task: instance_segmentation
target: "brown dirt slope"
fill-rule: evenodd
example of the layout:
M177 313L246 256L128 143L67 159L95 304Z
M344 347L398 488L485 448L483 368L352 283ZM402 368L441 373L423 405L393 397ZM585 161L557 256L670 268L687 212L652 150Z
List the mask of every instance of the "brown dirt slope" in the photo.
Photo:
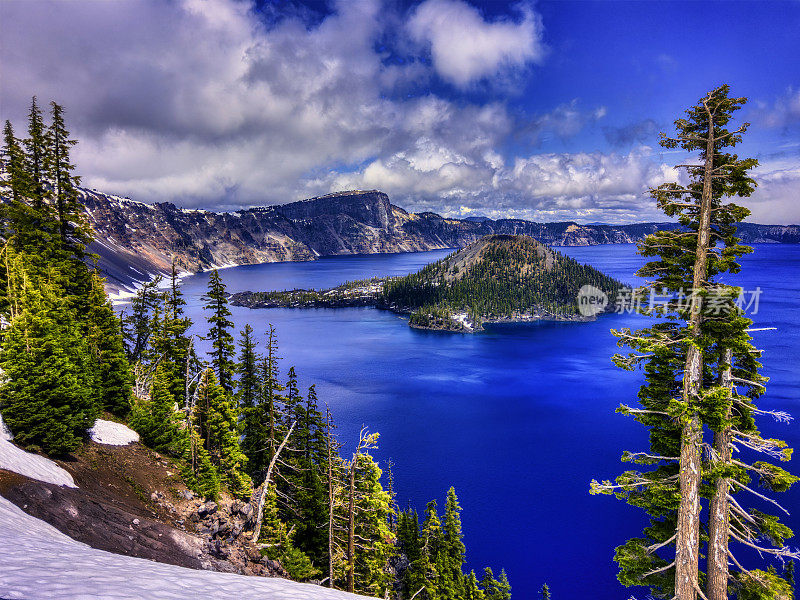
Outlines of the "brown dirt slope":
M0 494L31 515L52 525L72 538L99 549L186 567L260 575L279 575L283 573L279 565L263 559L250 542L250 533L243 531L247 523L239 522L237 535L223 539L217 531L209 535L210 517L200 518L198 508L203 504L182 483L178 466L169 459L137 443L126 446L108 446L90 442L70 459L56 461L73 476L77 488L67 488L41 482L0 469ZM221 522L236 523L231 508L242 504L223 496L213 516L217 530Z

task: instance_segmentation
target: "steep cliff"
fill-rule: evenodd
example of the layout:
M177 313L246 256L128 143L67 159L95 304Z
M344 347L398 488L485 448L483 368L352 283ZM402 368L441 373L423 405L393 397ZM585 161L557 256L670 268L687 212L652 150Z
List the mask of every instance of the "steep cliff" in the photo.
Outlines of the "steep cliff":
M313 260L320 256L401 252L463 247L486 235L499 234L530 236L548 245L571 246L635 242L659 228L676 225L652 223L625 225L580 225L572 222L538 223L516 219L449 219L434 213L411 213L391 204L387 195L376 190L342 192L278 206L258 207L227 213L181 209L170 203L147 204L90 190L80 190L97 239L90 248L100 256L99 265L106 275L111 292L127 289L155 274L168 272L173 256L182 271L194 272L215 267L281 261ZM800 227L742 224L740 231L745 242L800 243Z

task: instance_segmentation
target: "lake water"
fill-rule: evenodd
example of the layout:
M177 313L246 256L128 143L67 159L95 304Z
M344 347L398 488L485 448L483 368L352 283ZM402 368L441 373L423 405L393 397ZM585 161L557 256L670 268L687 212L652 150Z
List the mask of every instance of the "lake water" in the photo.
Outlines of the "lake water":
M621 403L634 403L642 375L618 371L608 358L617 349L609 328L644 325L645 319L630 314L608 315L590 323L552 323L494 326L477 336L411 330L402 317L374 309L253 310L231 307L238 332L248 322L262 335L270 322L277 327L284 370L295 364L303 387L315 383L321 402L330 404L347 452L363 424L382 434L377 460L392 458L400 507L409 502L420 510L434 497L442 507L446 490L453 484L462 503L468 566L480 574L484 566L507 570L516 600L536 598L536 590L547 581L556 599L621 599L631 595L616 582L616 566L612 561L614 547L640 532L645 521L642 512L610 497L591 497L588 492L591 478L613 478L624 469L618 458L624 449L646 449L646 429L613 411ZM786 410L800 417L800 371L796 366L800 348L800 245L759 245L732 282L747 289L762 288L757 325L777 327L777 332L755 333L757 344L764 349L765 374L772 378L761 406ZM330 287L351 279L410 273L448 253L437 252L328 258L306 263L275 263L220 270L229 291ZM641 261L632 245L563 248L564 253L629 283ZM182 286L196 333L205 333L206 326L200 305L209 274L187 277ZM800 438L796 421L787 426L763 421L763 430L799 446ZM800 489L780 498L787 507L800 509ZM794 516L786 521L800 531L800 520Z

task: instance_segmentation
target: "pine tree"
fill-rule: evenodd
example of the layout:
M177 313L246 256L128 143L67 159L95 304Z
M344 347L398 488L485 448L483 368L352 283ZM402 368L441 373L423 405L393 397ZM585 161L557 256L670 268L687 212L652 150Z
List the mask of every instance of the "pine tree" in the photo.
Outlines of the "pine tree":
M261 539L267 549L267 556L273 560L278 560L293 580L304 581L317 577L320 572L306 555L294 545L293 540L294 531L289 529L285 523L279 519L276 490L274 486L270 484L266 500Z
M544 583L540 589L539 594L541 600L551 600L551 594L550 589L547 583Z
M454 489L452 486L448 492L445 508L444 529L445 561L445 572L441 574L448 589L446 593L451 597L456 597L463 594L463 583L464 575L462 569L465 562L465 555L466 549L464 545L460 514L461 509Z
M252 492L252 483L243 470L247 460L240 447L238 437L238 416L233 403L224 389L217 382L213 371L207 369L200 379L198 394L198 412L202 417L205 433L205 447L211 458L213 464L218 468L221 478L232 495L238 498L248 498Z
M95 272L92 276L92 286L89 298L89 310L86 316L88 331L87 339L92 359L95 392L102 407L117 416L126 416L131 407L131 374L122 339L120 321L110 304L103 288L103 280Z
M231 315L228 305L228 299L225 287L216 268L210 275L207 293L201 298L205 303L203 308L211 312L207 318L210 328L207 339L211 339L212 347L210 354L212 359L211 363L220 385L228 392L233 391L233 381L234 363L232 358L235 350L233 337L230 332L234 324L228 319Z
M256 342L253 338L253 328L247 323L244 329L240 333L240 339L239 343L240 353L237 369L238 376L237 387L237 400L242 407L249 408L254 408L257 402L259 387L259 379L257 366L258 356L255 350L256 346Z
M354 587L357 592L372 596L383 597L390 586L390 577L387 566L393 552L395 538L388 525L391 510L389 493L384 491L380 482L382 472L367 449L356 455L355 480L355 514L354 543L357 539L355 555L354 576Z
M483 590L478 585L478 581L473 569L465 578L464 595L464 600L484 600L486 596Z
M90 237L82 205L78 198L77 188L81 179L72 175L73 165L70 161L69 150L77 142L69 138L63 115L64 111L63 107L51 101L51 124L45 134L47 145L46 166L53 200L54 200L61 244L78 258L83 258L84 248Z
M170 380L168 371L160 364L155 371L149 400L138 400L133 407L129 423L132 428L139 433L142 443L158 452L172 456L180 456L183 451L183 438L180 415L175 410L176 403L169 386Z
M210 457L205 449L193 423L187 427L182 457L185 465L182 469L182 476L187 487L206 499L211 500L217 499L220 489L220 480L218 471L211 461Z
M254 448L263 448L264 450L255 455L255 463L251 465L251 473L264 473L278 446L278 438L280 434L281 426L278 408L284 399L281 392L285 389L279 381L279 374L278 361L282 359L277 354L278 350L277 337L274 326L270 323L267 335L266 354L262 357L261 366L261 384L259 398L259 417L262 428L255 435L259 436L253 442Z
M192 359L190 350L191 340L187 333L192 324L191 319L185 316L184 306L186 302L180 289L176 263L174 259L171 267L170 286L164 295L163 308L163 318L157 331L154 342L156 352L160 357L161 363L168 369L170 377L170 388L180 406L185 406L188 400L186 396L186 380L189 363Z
M242 416L243 426L242 432L243 436L241 447L248 459L248 473L255 477L260 471L265 470L268 463L264 460L267 449L267 442L265 432L265 424L260 403L262 385L258 363L259 357L256 352L256 342L253 337L253 328L248 324L240 334L239 346L240 350L239 361L237 368L238 377L237 384L237 398Z
M15 253L6 247L7 274L14 297L10 314L10 323L3 333L3 343L0 352L0 367L5 377L0 389L0 408L4 421L20 445L37 445L49 455L61 455L77 449L97 416L97 402L91 377L92 370L88 360L89 353L86 342L57 288L45 280L34 283L26 269L26 257Z
M47 187L48 157L46 129L43 120L42 113L34 96L32 100L28 118L28 138L24 139L25 152L25 169L28 175L29 188L26 195L32 201L34 209L40 219L44 219L46 208L45 203L49 196Z
M4 144L2 156L3 162L3 166L6 172L7 179L2 185L10 190L10 198L12 202L16 204L23 203L28 193L30 184L28 174L25 168L25 153L21 146L19 140L15 137L12 124L7 120L4 126Z
M442 579L445 575L443 571L446 567L443 560L444 540L444 534L438 514L436 501L432 500L426 505L425 516L422 526L422 549L423 559L420 569L424 577L426 594L432 600L445 600L441 592L441 585Z
M761 475L762 485L774 491L783 491L796 480L777 466L763 463L737 464L731 458L731 442L764 451L774 458L787 458L781 442L761 439L751 416L757 412L752 402L763 390L764 378L758 374L757 355L746 332L749 322L733 307L737 291L719 284L718 275L739 272L738 257L752 250L738 243L735 224L745 218L749 211L732 203L723 204L723 197L750 195L756 184L746 172L758 163L753 159L741 159L723 149L738 144L748 124L733 131L726 129L733 113L744 104L745 98L729 98L727 85L711 92L686 113L688 118L675 121L678 134L674 139L662 135L662 146L700 152L700 164L687 165L690 184L665 184L651 191L659 206L669 217L677 217L684 229L657 232L640 243L641 255L656 258L638 271L640 276L654 278L638 296L649 292L669 297L667 301L641 312L664 318L662 322L646 330L614 332L635 352L614 357L616 364L628 369L643 365L647 382L638 395L644 408L620 407L619 411L631 415L651 429L649 452L625 453L623 460L655 467L647 471L627 471L614 484L593 482L594 493L612 493L647 510L652 521L643 538L632 539L617 549L616 559L620 566L620 580L627 585L648 585L657 597L694 600L699 590L700 568L701 487L704 476L710 480L709 548L706 596L712 600L727 599L729 536L749 544L764 536L780 547L773 552L788 557L782 541L791 533L773 518L750 513L734 516L748 524L733 527L730 517L739 507L727 500L732 493L747 486L749 468ZM701 462L704 424L715 432L709 462ZM658 555L675 545L672 563ZM746 389L745 395L736 393L733 382ZM742 579L753 579L746 571Z
M324 433L325 425L319 410L315 387L313 384L308 391L304 413L305 421L300 431L300 453L301 482L297 495L297 507L299 514L295 544L308 555L316 565L325 565L328 553L326 531L328 520L327 495L323 479L323 469L326 464L325 454L326 450Z
M162 278L158 277L151 281L143 283L131 301L131 310L129 315L124 310L121 316L123 337L125 343L127 356L130 364L135 364L141 361L146 353L152 332L152 314L159 304L159 296L158 287Z
M486 566L484 576L481 583L484 589L486 600L510 600L511 596L511 588L504 570L501 571L499 580L494 578L492 570Z

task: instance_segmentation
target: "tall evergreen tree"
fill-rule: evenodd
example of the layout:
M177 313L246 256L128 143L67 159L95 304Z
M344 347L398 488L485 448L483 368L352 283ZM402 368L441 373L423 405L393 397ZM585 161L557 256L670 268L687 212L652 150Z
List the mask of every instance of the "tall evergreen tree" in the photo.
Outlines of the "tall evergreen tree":
M51 102L51 123L45 134L47 145L47 157L46 164L51 193L55 206L62 247L69 250L79 258L83 258L84 247L90 238L82 205L78 197L80 178L72 175L73 165L70 158L70 148L78 142L69 138L64 119L64 108L55 102Z
M739 272L738 257L752 250L738 243L735 224L745 218L749 211L732 203L722 203L725 197L750 195L756 184L746 173L758 163L724 150L739 143L748 124L730 132L727 127L733 113L744 104L745 98L729 98L727 85L713 90L687 111L687 118L675 121L678 132L674 139L662 135L662 146L700 152L700 163L687 165L689 184L665 184L651 191L661 209L670 217L677 217L683 229L657 232L640 243L640 254L656 259L646 264L637 274L652 279L639 296L658 294L668 299L641 311L664 319L646 330L614 332L635 352L614 357L616 364L628 369L643 365L647 382L638 395L644 408L619 407L621 411L650 427L650 452L625 453L623 460L655 467L645 472L627 471L614 484L593 482L593 492L612 493L647 510L652 521L643 538L632 539L617 549L616 559L620 566L620 580L627 585L648 585L657 597L695 600L700 589L701 494L704 474L712 482L706 596L712 600L727 598L729 539L730 535L750 545L764 534L781 547L788 531L772 519L746 514L744 530L732 527L730 517L736 504L727 502L731 492L746 486L748 468L761 474L767 488L782 492L795 480L776 465L732 465L731 442L766 451L775 458L783 456L780 443L762 439L753 425L754 400L764 388L746 330L750 323L733 307L736 292L719 284L719 274ZM702 463L703 425L715 431L709 464ZM675 549L672 562L658 555L674 545ZM731 389L734 382L748 390L741 396ZM786 557L785 548L775 551Z
M253 337L253 328L247 323L244 329L240 333L240 338L239 345L240 351L239 360L237 368L238 377L237 384L237 399L240 405L245 408L254 408L257 404L259 388L260 383L257 363L259 358L256 352L256 342Z
M234 365L233 356L235 351L234 340L230 331L233 327L233 322L229 320L231 313L228 307L228 298L225 286L221 279L216 268L210 275L207 293L201 297L205 303L203 308L211 312L206 318L210 328L207 339L211 340L212 348L210 355L212 359L211 363L219 383L228 392L233 391L233 383Z
M131 407L131 374L124 347L119 319L110 304L103 288L103 280L96 273L91 276L92 285L88 301L89 310L86 316L88 331L87 339L93 367L95 392L102 407L119 416L126 416Z
M0 408L4 421L20 445L37 445L48 454L60 455L77 449L97 416L97 405L87 344L72 314L55 286L44 279L34 283L26 270L26 257L15 253L7 247L6 252L9 286L14 291L9 325L3 332L3 343L0 352L0 368L5 376L0 388Z
M157 277L151 281L143 283L131 301L131 308L130 313L123 311L121 315L123 336L129 363L136 364L144 358L152 334L153 312L159 304L159 296L158 287L162 278Z
M453 597L459 596L463 594L464 575L462 569L465 562L465 555L466 549L464 544L460 514L461 509L454 489L452 486L448 492L445 508L444 529L445 559L446 559L444 577L447 585L450 589L449 593Z
M6 172L7 179L3 184L10 192L10 199L15 203L22 203L27 196L30 184L28 174L25 168L25 153L19 141L15 136L12 124L7 120L5 123L3 132L4 142L2 157L3 161L3 166Z
M47 132L44 124L42 112L37 103L35 95L32 99L28 117L28 138L24 139L25 152L25 167L28 177L29 187L26 195L32 201L33 207L41 220L45 216L45 203L49 196L47 183L48 163Z
M213 371L207 369L200 379L198 394L198 412L201 416L205 431L205 447L211 458L212 462L218 469L222 480L226 485L231 494L238 498L248 498L252 492L252 483L244 471L247 459L241 450L238 437L238 414L228 394L217 382Z
M134 404L129 422L132 428L139 433L142 443L158 452L172 456L180 456L183 451L184 434L182 433L180 416L176 410L176 404L175 399L170 389L170 377L166 368L162 365L158 365L153 376L152 387L149 399L140 399Z
M305 421L300 432L301 472L301 485L298 491L297 507L300 515L295 540L297 547L304 551L316 565L325 565L328 559L327 534L328 514L323 470L326 466L325 424L319 411L315 385L308 389L304 414Z

